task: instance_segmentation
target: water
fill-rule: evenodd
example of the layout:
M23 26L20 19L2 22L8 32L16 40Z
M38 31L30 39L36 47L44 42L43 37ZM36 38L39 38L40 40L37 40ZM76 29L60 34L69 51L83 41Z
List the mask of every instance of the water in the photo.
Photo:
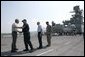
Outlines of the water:
M1 38L12 38L12 37L11 33L3 33L5 34L1 34ZM30 36L37 36L37 32L30 32ZM23 33L18 33L18 37L23 37Z

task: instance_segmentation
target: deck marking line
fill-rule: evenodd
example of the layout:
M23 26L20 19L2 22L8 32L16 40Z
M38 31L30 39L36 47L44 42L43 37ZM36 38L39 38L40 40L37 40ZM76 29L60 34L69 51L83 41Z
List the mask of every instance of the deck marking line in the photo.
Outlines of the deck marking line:
M35 56L39 56L46 53L53 51L55 49L50 49L52 50L49 50L45 52L41 53Z

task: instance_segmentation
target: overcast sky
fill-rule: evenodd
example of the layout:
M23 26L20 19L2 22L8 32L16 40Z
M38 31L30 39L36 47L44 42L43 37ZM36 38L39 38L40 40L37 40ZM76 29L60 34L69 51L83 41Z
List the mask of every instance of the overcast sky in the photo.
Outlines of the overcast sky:
M81 10L82 8L84 11L84 1L1 1L1 33L10 33L11 31L11 27L17 17L19 19L20 23L21 26L22 24L22 22L21 22L23 19L27 19L27 23L28 23L30 27L30 31L36 31L37 29L37 24L35 24L39 21L44 29L45 29L46 25L46 23L44 22L49 21L51 25L52 20L53 21L58 24L58 23L62 24L62 21L65 20L70 20L71 16L73 13L70 13L70 11L73 11L73 7L77 5L79 5Z

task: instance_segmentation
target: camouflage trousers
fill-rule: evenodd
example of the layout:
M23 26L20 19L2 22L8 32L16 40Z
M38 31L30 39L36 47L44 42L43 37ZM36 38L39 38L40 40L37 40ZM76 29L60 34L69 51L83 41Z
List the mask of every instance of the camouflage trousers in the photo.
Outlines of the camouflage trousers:
M51 34L47 34L47 42L50 47L51 44Z

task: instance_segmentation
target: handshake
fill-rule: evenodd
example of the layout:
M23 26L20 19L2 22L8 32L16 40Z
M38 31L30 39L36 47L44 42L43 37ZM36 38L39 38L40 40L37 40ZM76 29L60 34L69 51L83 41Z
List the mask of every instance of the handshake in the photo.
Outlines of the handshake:
M19 33L22 33L22 31L19 31Z
M17 27L17 32L22 33L22 28L24 27Z
M22 33L22 30L20 29L18 29L17 32Z

